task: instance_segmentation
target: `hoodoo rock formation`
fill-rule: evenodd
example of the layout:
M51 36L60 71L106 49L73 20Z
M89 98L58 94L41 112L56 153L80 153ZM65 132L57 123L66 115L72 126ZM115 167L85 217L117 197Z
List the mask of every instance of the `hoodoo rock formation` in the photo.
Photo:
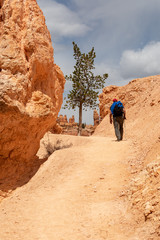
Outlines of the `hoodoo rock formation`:
M64 135L71 135L78 136L78 123L75 122L75 119L73 114L72 117L67 120L67 116L65 115L60 115L57 119L57 124L61 130L62 131L60 131L56 133L60 133ZM95 118L95 113L94 116L94 127L93 125L89 125L83 124L83 126L81 132L81 136L91 136L94 132L96 127L97 127L99 120L97 121L97 117L99 119L99 116L97 112L96 117L96 121ZM51 131L53 134L52 128Z
M94 110L93 115L94 122L94 126L95 128L99 125L100 121L98 112L96 111L98 110Z
M78 125L75 121L74 116L73 114L72 118L69 118L69 122L66 115L62 116L64 115L60 115L57 119L57 122L58 124L61 128L61 134L70 135L76 135L74 136L78 135Z
M30 165L39 148L40 140L43 136L45 132L55 125L58 113L61 107L62 101L62 97L65 81L63 74L58 66L54 64L53 51L50 34L45 24L45 19L41 10L37 4L36 0L21 1L15 0L0 0L0 88L0 117L1 121L0 128L0 173L0 178L5 177L5 173L10 174L6 169L10 165L15 172L24 172L26 166Z

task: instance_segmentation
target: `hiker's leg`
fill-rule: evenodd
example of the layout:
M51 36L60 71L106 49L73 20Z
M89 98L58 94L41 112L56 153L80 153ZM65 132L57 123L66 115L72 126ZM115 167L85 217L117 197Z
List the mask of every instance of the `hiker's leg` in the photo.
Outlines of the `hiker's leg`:
M113 118L114 127L115 131L115 135L116 135L118 141L119 141L121 137L120 132L120 126L117 120L115 119L117 118Z
M124 139L123 138L123 123L121 123L120 126L120 136L121 134L120 140Z
M123 129L124 117L123 116L118 119L119 120L120 132L120 140L124 139L123 138Z

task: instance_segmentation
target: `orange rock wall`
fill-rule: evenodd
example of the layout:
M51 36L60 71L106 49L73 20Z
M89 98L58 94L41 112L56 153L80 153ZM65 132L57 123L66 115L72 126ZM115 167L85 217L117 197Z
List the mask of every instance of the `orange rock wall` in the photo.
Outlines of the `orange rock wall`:
M160 75L156 75L158 76L152 76L144 78L132 80L130 83L122 87L114 86L105 87L99 97L100 105L99 103L100 113L100 117L103 119L109 112L110 107L113 102L112 100L115 98L122 101L127 110L128 109L134 106L145 108L145 103L149 104L151 106L159 103L160 99L159 97L160 83Z
M0 128L0 164L4 169L11 162L17 166L22 161L28 163L34 156L39 148L40 140L43 136L45 132L55 125L58 113L61 107L65 80L63 74L58 66L54 63L53 54L53 49L50 34L45 23L45 18L41 10L37 4L36 0L1 0L0 3L0 62L0 117L1 121Z
M108 112L110 107L112 103L113 98L116 98L122 101L125 107L126 111L126 116L127 118L124 125L124 139L131 139L140 150L141 158L143 158L146 154L159 140L160 134L159 130L160 108L160 75L157 75L133 80L128 84L121 87L111 86L104 88L102 93L99 97L100 105L99 104L101 118L103 119L99 126L96 129L94 134L104 136L112 136L114 139L115 137L113 125L110 125Z

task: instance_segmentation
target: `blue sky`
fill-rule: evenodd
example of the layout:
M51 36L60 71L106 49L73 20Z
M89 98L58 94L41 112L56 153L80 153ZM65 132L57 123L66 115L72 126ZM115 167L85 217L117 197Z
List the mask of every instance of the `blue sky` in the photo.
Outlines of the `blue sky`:
M116 85L121 86L126 84L131 80L136 78L159 74L160 74L160 28L160 0L114 0L59 0L55 1L51 0L37 0L37 1L45 16L47 26L51 34L54 51L54 59L56 64L59 65L64 74L64 75L72 73L74 65L73 50L72 42L77 43L81 51L87 53L94 46L96 54L95 65L95 74L109 73L109 77L106 81L106 86L111 85ZM92 111L90 110L83 113L83 122L92 123L93 115ZM65 114L70 117L74 114L78 122L78 116L77 112L62 110L60 113ZM66 83L64 95L66 95L68 91L71 87L70 83Z

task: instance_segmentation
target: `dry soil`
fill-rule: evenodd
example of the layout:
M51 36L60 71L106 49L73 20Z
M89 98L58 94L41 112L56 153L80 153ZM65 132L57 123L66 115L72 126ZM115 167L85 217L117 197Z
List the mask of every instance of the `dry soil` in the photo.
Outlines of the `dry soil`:
M128 212L129 203L125 195L125 189L127 189L128 183L131 176L129 162L134 155L134 150L132 144L129 140L118 142L114 138L100 137L82 137L64 136L64 141L69 141L73 143L72 147L67 148L55 151L41 166L37 172L28 183L21 187L16 189L9 197L3 200L0 206L0 239L5 240L86 240L102 240L106 239L111 240L134 240L134 231L133 224L134 220L132 214Z

